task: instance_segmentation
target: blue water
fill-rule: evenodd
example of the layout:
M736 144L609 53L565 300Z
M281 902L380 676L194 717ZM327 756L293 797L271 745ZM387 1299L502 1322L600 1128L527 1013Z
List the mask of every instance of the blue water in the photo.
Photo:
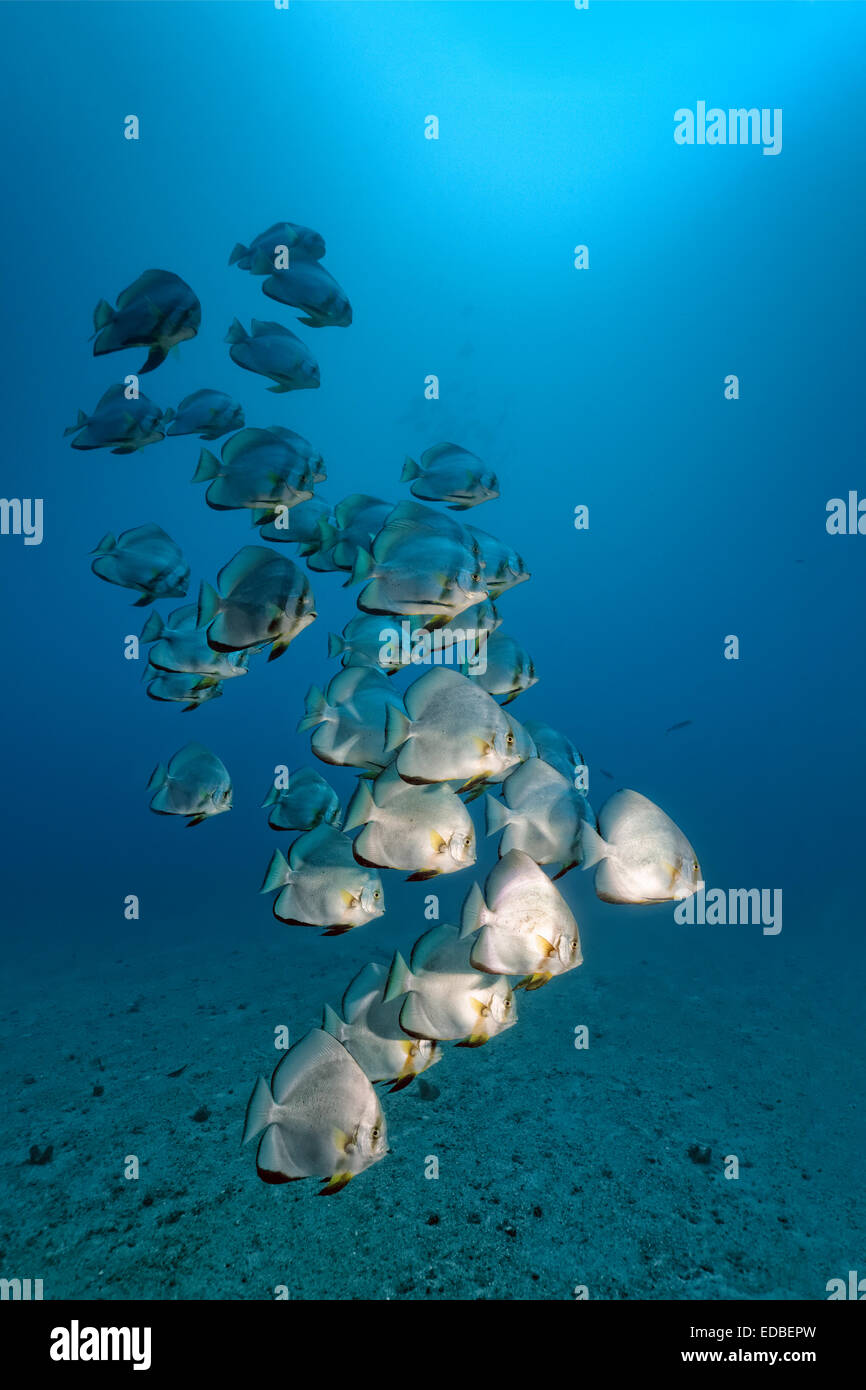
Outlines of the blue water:
M3 495L44 498L44 543L3 535L3 913L28 1040L7 1077L10 1109L20 1114L21 1077L66 1048L51 1032L55 997L84 1031L104 1012L97 967L124 952L149 981L179 943L204 966L240 950L248 993L261 951L263 1006L274 994L273 958L296 985L310 962L322 973L292 1031L309 1026L324 986L335 1003L367 945L279 927L257 889L276 839L259 807L276 764L316 763L295 727L308 684L328 679L327 640L355 611L339 575L311 576L320 617L275 664L258 663L220 699L191 714L150 701L122 645L147 614L91 574L89 552L102 535L155 520L183 546L196 588L254 536L244 513L210 511L193 477L198 441L171 438L130 457L71 451L62 430L145 357L141 348L94 360L88 343L93 308L151 266L174 270L192 285L204 306L201 333L141 384L163 409L204 385L241 400L250 425L288 424L323 452L330 500L359 490L400 501L402 458L448 438L479 454L500 476L503 495L467 518L519 548L533 577L501 600L506 628L531 650L541 679L510 711L563 728L586 754L595 806L618 784L637 788L666 808L695 844L708 885L783 889L784 929L676 927L671 908L604 908L577 871L562 886L587 929L582 970L541 992L569 997L558 1031L535 1033L531 1066L513 1029L504 1088L486 1055L470 1135L489 1149L502 1113L539 1115L538 1077L571 1057L580 993L601 959L618 985L603 997L617 1017L641 1005L641 960L673 985L642 1034L623 1042L610 1074L636 1077L709 971L715 984L702 1038L677 1034L678 1074L722 1092L751 1064L726 1029L749 988L787 1005L773 1021L768 1084L791 1102L772 1128L776 1162L750 1178L758 1202L789 1163L821 1168L801 1129L817 1098L808 1075L822 1049L838 1063L821 1089L834 1173L808 1208L813 1227L842 1232L822 1264L790 1276L807 1211L791 1191L793 1245L781 1245L772 1212L765 1275L747 1278L719 1235L720 1283L703 1293L824 1297L824 1281L863 1262L862 1210L851 1207L861 1135L856 1112L862 987L863 537L826 534L826 501L862 486L862 126L866 12L862 5L597 3L303 3L283 12L263 3L5 4L0 11L4 153ZM227 260L232 247L284 217L318 229L355 313L349 330L298 330L321 362L321 389L278 397L230 361L224 337L232 317L296 320ZM255 1072L269 1069L271 1023L238 1038L229 1013L218 1038L237 1091L224 1110L233 1143L198 1155L233 1177L227 1219L313 1205L313 1192L260 1192L250 1154L235 1156L236 1133ZM148 812L147 776L191 737L215 749L233 774L235 810L193 831ZM672 114L697 104L783 109L783 148L677 146ZM6 1225L37 1220L75 1147L30 1174L23 1135L4 1172ZM644 1285L623 1274L601 1201L580 1238L608 1251L592 1297L689 1297L664 1274ZM363 931L379 960L424 930L421 887L387 876L388 915ZM590 1190L601 1181L592 1144L566 1156L556 1145L542 1165ZM559 1286L521 1274L484 1296L570 1297L571 1267ZM677 1179L630 1213L639 1230L673 1219ZM544 1102L551 1124L584 1130L582 1102L557 1091ZM124 1110L137 1073L118 1063L112 1142L124 1149ZM353 1190L327 1204L331 1240L358 1220ZM392 1117L393 1157L351 1186L399 1182L398 1115ZM102 1202L98 1183L80 1193L73 1247ZM340 1294L314 1271L293 1253L304 1297ZM466 871L442 888L443 918L455 913L474 875ZM95 1296L55 1251L54 1289ZM383 1297L387 1282L371 1253L372 1275L342 1292ZM448 1132L448 1062L436 1069L438 1126ZM192 1015L204 996L193 982L171 995L178 1015ZM127 1269L100 1296L125 1297L142 1289ZM474 1296L444 1273L426 1296ZM232 1296L265 1296L280 1279L267 1267L257 1285ZM665 1127L662 1102L643 1107L639 1125ZM212 1295L190 1265L180 1295ZM624 1093L609 1114L627 1130L635 1115ZM52 1115L37 1103L39 1142L51 1142ZM123 899L140 895L141 921L124 921ZM127 114L140 117L141 139L122 138ZM86 982L70 1001L67 960ZM589 269L573 268L575 245L589 246ZM739 661L723 658L727 635L739 636ZM739 376L740 399L724 399L727 374ZM423 397L429 373L440 378L440 400ZM427 115L439 116L439 140L423 138ZM589 506L589 530L572 525L579 503ZM348 797L354 778L337 771L333 784ZM501 1176L502 1202L524 1178ZM530 1134L523 1164L543 1162ZM118 1048L135 1023L117 1018Z

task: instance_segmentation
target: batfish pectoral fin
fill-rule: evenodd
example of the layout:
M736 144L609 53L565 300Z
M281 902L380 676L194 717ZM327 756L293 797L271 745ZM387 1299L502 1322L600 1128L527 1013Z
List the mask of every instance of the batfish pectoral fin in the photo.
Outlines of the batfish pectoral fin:
M348 1153L353 1141L351 1135L345 1131L335 1127L332 1131L332 1136L333 1142L338 1151L344 1154Z
M154 370L166 359L167 351L165 347L158 344L153 344L150 348L148 356L145 362L139 369L138 375L147 373ZM157 315L159 311L155 311Z

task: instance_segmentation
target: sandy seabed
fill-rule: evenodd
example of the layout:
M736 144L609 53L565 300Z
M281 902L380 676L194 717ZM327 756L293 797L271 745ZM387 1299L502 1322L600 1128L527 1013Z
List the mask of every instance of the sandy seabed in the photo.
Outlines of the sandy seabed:
M45 1298L272 1299L281 1284L292 1299L572 1299L580 1285L595 1299L826 1298L826 1282L863 1263L862 1096L858 1093L859 987L847 996L782 938L763 939L756 928L679 928L662 908L624 920L598 904L581 925L585 965L519 1001L518 1025L480 1050L447 1048L444 1060L398 1096L383 1095L392 1154L333 1198L320 1200L315 1182L268 1187L255 1177L254 1146L239 1148L244 1109L257 1072L271 1075L274 1027L287 1023L295 1040L365 961L412 942L358 933L327 940L307 932L302 967L293 957L289 930L263 919L243 942L138 943L134 950L44 952L7 961L8 1006L2 1017L2 1072L7 1111L0 1183L0 1274L43 1279ZM741 986L732 994L732 951L742 955ZM130 1153L141 1161L138 1180L123 1177ZM726 1155L739 1157L739 1178L725 1179ZM588 1027L589 1048L574 1048L575 1027ZM439 1178L425 1178L431 1155L438 1160Z

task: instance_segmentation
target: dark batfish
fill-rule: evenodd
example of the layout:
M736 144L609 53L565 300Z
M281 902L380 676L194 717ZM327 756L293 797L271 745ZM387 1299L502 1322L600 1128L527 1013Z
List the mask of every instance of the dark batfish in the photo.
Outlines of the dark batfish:
M319 365L304 343L285 327L274 322L252 319L250 335L235 318L225 339L230 345L230 356L235 363L246 370L271 378L274 384L266 389L273 392L282 393L298 389L317 389L320 384Z
M310 327L349 326L352 322L352 308L347 296L338 283L318 261L298 259L289 269L274 272L264 281L262 288L265 295L289 307L301 310L305 317L300 317L300 322Z
M168 408L163 417L165 423L173 422L167 432L169 436L195 434L206 440L212 441L231 431L242 429L245 422L243 407L231 397L225 393L209 389L203 389L193 393L180 402L176 410Z
M192 289L176 273L155 269L146 271L118 296L116 309L105 300L100 300L94 311L94 357L136 346L145 346L150 349L148 357L139 371L139 375L153 370L161 364L172 347L195 336L201 323L201 304Z
M109 388L100 399L90 416L79 409L76 422L64 430L64 437L76 434L71 446L82 451L109 447L114 454L127 454L164 439L164 428L168 415L141 393L129 398L126 386L116 384Z
M325 255L325 241L319 233L310 228L284 221L275 224L255 238L248 247L238 242L232 251L229 262L255 275L267 275L273 272L284 253L280 249L285 248L289 256L289 263L293 264L296 258L319 260Z
M177 544L157 525L149 523L123 532L117 540L112 533L106 533L93 552L96 556L90 568L98 577L112 584L139 591L141 595L134 606L144 606L161 597L183 597L187 593L190 571Z

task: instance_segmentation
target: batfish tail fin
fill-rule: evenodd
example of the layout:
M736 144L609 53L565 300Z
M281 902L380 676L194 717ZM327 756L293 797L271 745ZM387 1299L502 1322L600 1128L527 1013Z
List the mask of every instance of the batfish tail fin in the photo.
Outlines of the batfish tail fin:
M247 1106L242 1142L243 1146L260 1134L272 1123L275 1104L270 1087L263 1077L259 1076Z

